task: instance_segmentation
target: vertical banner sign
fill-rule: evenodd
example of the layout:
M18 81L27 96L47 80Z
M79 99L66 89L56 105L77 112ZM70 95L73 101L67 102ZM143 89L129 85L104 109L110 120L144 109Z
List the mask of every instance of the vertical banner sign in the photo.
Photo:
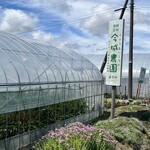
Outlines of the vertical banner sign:
M106 68L107 66L106 79L106 85L116 86L120 86L121 84L121 80L122 66L122 62L123 46L124 28L124 20L125 19L121 20L110 21L109 26L109 41L107 57L107 61Z
M139 83L143 83L144 81L146 70L146 68L141 67L139 78Z

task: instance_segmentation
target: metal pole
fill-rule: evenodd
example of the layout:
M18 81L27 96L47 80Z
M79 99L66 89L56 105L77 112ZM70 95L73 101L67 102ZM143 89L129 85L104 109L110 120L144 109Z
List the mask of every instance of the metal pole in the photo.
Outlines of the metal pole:
M114 118L115 114L115 100L116 90L116 86L112 86L112 98L111 111L111 118Z
M129 64L128 79L128 99L132 99L132 88L133 84L132 86L133 71L133 29L134 15L134 0L131 0L130 7L130 35L129 42L130 40L129 45Z
M106 52L102 65L100 69L100 72L103 73L107 60L107 52Z
M122 9L119 19L122 19L126 9L128 2L128 0L126 0ZM100 69L100 72L103 73L107 60L107 52L106 52L103 62Z
M129 0L126 0L122 9L119 19L122 19L125 11L127 7L128 1Z

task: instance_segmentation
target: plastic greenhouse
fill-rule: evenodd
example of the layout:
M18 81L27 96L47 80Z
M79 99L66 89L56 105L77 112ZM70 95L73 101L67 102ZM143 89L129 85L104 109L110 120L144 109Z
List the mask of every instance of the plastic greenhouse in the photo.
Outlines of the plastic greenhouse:
M76 121L87 122L97 117L103 113L103 78L98 69L89 61L73 51L63 51L49 45L45 45L37 43L31 43L23 40L13 35L4 32L0 32L0 144L1 150L15 150L31 144L45 134L49 130Z
M150 54L139 53L133 55L133 89L132 93L133 97L136 97L137 93L138 83L141 67L145 68L146 69L146 73L145 76L144 81L141 85L140 95L139 96L143 98L150 98L150 74L149 70L150 66L149 62L150 58ZM117 87L117 94L120 95L127 95L128 89L128 54L124 54L123 57L122 75L121 86L119 87ZM85 57L89 59L94 64L95 64L99 69L101 65L104 58L104 55L85 55ZM111 93L111 87L106 85L105 92L110 93ZM104 77L105 75L106 69L105 71L104 69Z

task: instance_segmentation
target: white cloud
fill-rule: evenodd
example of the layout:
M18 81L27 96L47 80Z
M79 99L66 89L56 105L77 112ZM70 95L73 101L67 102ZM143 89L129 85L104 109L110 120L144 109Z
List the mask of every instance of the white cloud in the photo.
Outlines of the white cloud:
M134 17L135 15L135 23L141 23L150 24L150 17L149 19L150 13L149 12L145 13L144 12L140 10L136 10L135 13Z
M43 11L50 12L54 11L57 12L65 13L69 13L72 8L73 7L69 4L68 4L67 0L36 0L36 3L35 0L28 0L28 2L27 4L29 7L38 8L42 9ZM23 5L27 2L26 0L24 0L23 4L21 1L20 4Z
M105 53L107 46L109 21L119 18L121 11L115 12L113 10L123 7L124 1L116 0L112 0L108 1L104 0L99 1L99 0L45 0L23 0L19 1L15 0L9 3L21 8L28 9L25 11L31 10L33 13L34 11L39 15L40 21L37 25L38 20L36 16L32 14L27 14L20 10L8 10L11 12L4 11L2 15L0 13L0 30L16 33L20 32L35 31L28 34L25 34L24 38L34 39L43 42L50 43L57 47L64 49L72 49L78 51L82 53ZM136 42L138 41L142 41L141 37L139 33L143 33L142 34L143 39L145 39L144 34L150 34L149 27L150 21L148 9L141 10L137 8L135 4L135 20L134 32L137 37L134 37L135 44L139 47L143 42ZM125 49L128 49L129 22L129 18L130 14L129 8L128 7L124 16L125 20L125 44ZM143 45L147 50L149 46L147 42ZM57 30L57 23L63 26ZM45 18L54 19L51 21L49 23L47 19L45 22ZM44 31L53 31L55 32L49 33ZM49 15L44 16L48 12L50 12ZM50 26L54 26L51 29Z
M150 46L149 37L145 38L147 37L142 38L144 37L137 36L135 37L134 38L134 42L135 40L134 45L135 45L139 47L143 50L144 48L149 50ZM137 42L136 43L136 41L137 41Z
M77 50L81 47L80 46L78 43L75 42L75 43L64 42L66 43L63 43L63 47L66 48L70 49Z
M139 24L135 24L134 29L139 32L148 34L149 33L150 33L149 25L147 24L141 23L137 23Z
M135 18L135 26L134 27L135 31L137 31L141 33L150 33L149 27L150 23L150 16L149 18L150 14L149 12L145 13L140 10L136 11L135 12L135 16L134 14Z
M73 50L79 53L90 54L98 53L101 54L106 52L107 44L107 40L104 36L103 39L100 39L93 36L86 39L84 38L79 37L75 36L77 37L73 36L75 37L71 37L72 39L64 41L59 41L57 44L53 45L59 48L64 50L68 49Z
M52 34L51 33L47 33L43 31L39 30L37 31L32 33L32 38L41 42L46 43L51 42L54 38Z
M33 30L35 26L38 21L38 19L35 15L31 14L27 14L20 10L8 9L4 10L4 11L0 20L1 20L0 23L0 29L1 31L5 31L11 33L20 33L24 32L31 31Z
M101 35L108 32L108 25L109 21L113 19L113 20L116 19L117 15L118 14L113 13L113 10L111 10L111 7L105 4L101 4L92 8L92 12L90 13L93 15L80 24L80 26L84 29L88 30L91 33L95 35ZM109 10L111 11L108 11Z

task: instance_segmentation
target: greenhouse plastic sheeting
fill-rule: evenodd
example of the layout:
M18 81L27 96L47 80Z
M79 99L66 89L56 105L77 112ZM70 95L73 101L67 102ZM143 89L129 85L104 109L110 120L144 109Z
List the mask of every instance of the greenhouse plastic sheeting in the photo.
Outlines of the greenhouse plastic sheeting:
M1 31L0 34L0 114L16 111L48 105L56 103L78 99L90 96L97 95L101 94L101 88L102 76L97 68L88 60L81 56L75 52L69 50L63 51L53 46L36 43L27 42L15 36ZM69 95L69 98L65 98Z

